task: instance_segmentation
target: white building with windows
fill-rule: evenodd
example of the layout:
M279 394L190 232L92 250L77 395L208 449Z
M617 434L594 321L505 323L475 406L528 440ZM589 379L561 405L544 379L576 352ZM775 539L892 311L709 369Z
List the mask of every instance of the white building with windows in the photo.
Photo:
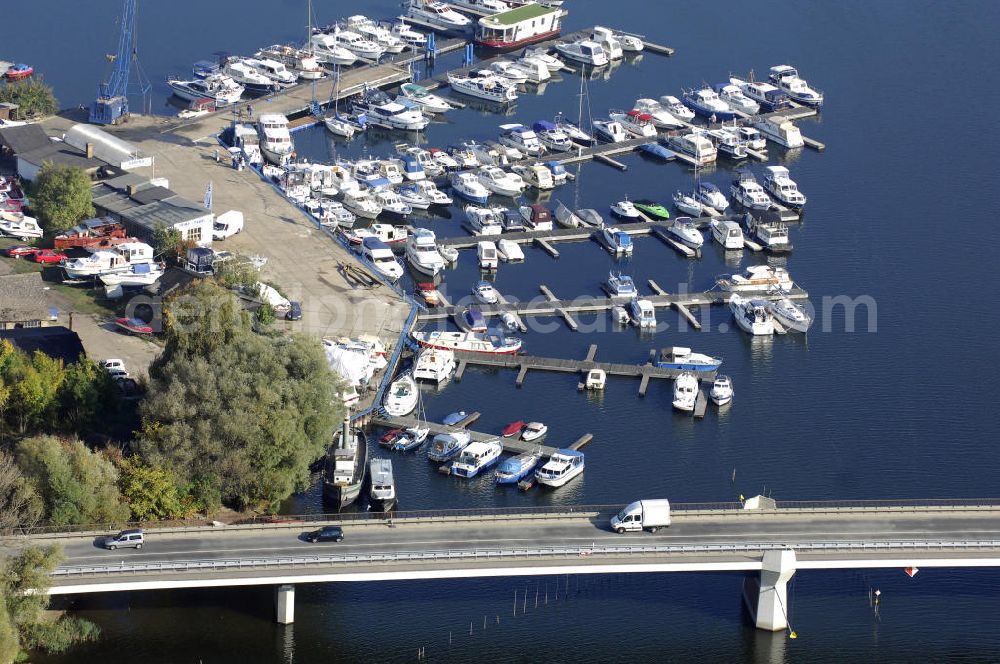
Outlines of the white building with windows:
M93 188L93 203L100 216L105 216L121 223L131 235L147 242L151 241L156 230L162 227L173 228L179 231L183 240L192 242L199 246L209 246L212 242L214 214L201 204L182 197L167 188L138 175L128 174L100 183Z

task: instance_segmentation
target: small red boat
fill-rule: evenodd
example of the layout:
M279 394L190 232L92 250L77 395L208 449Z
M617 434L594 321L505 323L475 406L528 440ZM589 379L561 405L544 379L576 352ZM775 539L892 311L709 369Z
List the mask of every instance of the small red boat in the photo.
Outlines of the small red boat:
M150 335L154 333L153 328L147 323L141 319L135 318L120 317L115 319L115 325L121 329L131 334L146 335Z
M523 421L516 421L509 424L503 429L502 434L503 437L514 437L519 435L527 424Z
M23 63L13 64L5 73L4 76L9 80L18 80L30 77L33 73L33 67Z
M380 444L386 446L390 446L404 433L402 429L392 429L383 435L379 440Z

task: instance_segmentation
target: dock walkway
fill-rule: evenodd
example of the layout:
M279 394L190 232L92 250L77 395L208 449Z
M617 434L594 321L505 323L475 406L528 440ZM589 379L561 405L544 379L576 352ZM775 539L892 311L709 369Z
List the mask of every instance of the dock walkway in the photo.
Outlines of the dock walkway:
M526 442L518 438L508 438L500 437L499 433L494 434L465 429L470 435L472 441L481 442L499 439L506 453L519 454L539 450L546 455L552 455L558 448L552 446L540 444L536 441ZM439 423L422 421L413 416L396 417L381 415L370 420L372 425L393 428L425 427L430 430L429 437L445 433L450 433L464 429L464 427L443 425Z

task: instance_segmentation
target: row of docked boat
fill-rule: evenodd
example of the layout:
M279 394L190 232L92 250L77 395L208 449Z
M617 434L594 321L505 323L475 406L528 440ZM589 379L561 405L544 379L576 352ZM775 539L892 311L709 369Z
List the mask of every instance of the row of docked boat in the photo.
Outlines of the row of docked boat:
M685 413L691 413L695 412L700 386L700 380L695 373L685 372L677 376L674 381L672 399L672 405L675 410ZM718 375L713 381L708 397L718 406L725 406L733 402L734 392L733 384L730 377L723 375Z

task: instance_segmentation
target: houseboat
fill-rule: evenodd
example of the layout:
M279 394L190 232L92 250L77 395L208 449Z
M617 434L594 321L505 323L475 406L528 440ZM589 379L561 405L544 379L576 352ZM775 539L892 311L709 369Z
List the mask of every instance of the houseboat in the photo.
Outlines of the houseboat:
M561 9L538 4L527 4L515 9L483 17L478 22L475 38L476 44L489 48L504 50L514 49L532 43L552 38L558 35L560 31Z

